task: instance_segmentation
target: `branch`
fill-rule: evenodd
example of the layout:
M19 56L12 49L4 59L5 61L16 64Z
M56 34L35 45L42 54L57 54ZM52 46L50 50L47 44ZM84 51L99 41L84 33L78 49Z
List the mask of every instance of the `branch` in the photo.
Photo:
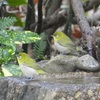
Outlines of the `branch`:
M30 25L35 22L35 17L34 8L34 4L33 0L28 0L27 9L27 13L26 17L25 28L23 29L28 30L30 30Z
M35 22L35 17L34 4L33 0L28 0L27 9L27 13L26 17L25 28L23 29L27 30L30 30L31 24ZM23 44L22 46L23 52L26 52L27 54L28 49L27 51L28 45L29 44Z
M38 3L38 17L37 28L36 33L40 34L42 31L42 0L39 0Z
M56 25L62 26L63 24L65 24L67 18L67 12L61 13L61 14L52 15L53 16L47 17L47 18L43 19L43 28L42 28L42 31L52 27ZM84 4L84 9L85 9L85 11L88 11L89 10L92 9L94 4L93 3L91 3L91 6L88 7L88 9L87 9L86 3ZM38 23L37 22L31 25L31 29L33 31L35 30L35 27L37 26ZM100 0L96 0L96 1L98 1L98 4L100 4L100 2L99 2ZM76 21L75 20L73 20L74 23L76 23ZM97 3L95 4L97 6ZM91 0L90 0L91 1ZM93 1L93 0L92 1ZM94 0L95 1L95 0ZM90 8L89 7L90 7ZM60 20L60 21L59 21Z
M84 11L83 6L80 0L71 0L71 2L75 16L76 16L77 20L78 23L82 32L83 37L84 41L87 51L90 55L94 56L93 53L94 55L94 50L95 40L94 42L95 38L95 31L90 28L89 23L88 23L84 14Z
M56 15L55 14L51 16L44 19L43 20L43 24L42 31L52 27L55 26L59 26L63 25L66 21L67 17L66 19L67 14L68 13L64 12L63 13ZM36 27L37 23L35 23L31 26L31 30L34 31L35 27Z
M98 7L100 4L100 0L87 0L89 1L85 2L83 6L85 10L86 11L90 10L94 7Z
M55 11L57 11L60 7L62 0L49 0L48 4L46 8L46 13L47 11L46 16L49 16L55 13Z

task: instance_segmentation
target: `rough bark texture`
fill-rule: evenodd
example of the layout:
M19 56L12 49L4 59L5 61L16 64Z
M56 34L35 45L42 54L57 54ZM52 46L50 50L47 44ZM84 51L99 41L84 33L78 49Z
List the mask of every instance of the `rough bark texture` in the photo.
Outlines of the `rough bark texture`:
M31 24L35 22L35 17L34 4L33 0L28 0L27 9L26 19L25 26L24 30L30 30L30 28ZM24 53L25 51L27 54L28 50L27 47L28 49L28 44L23 44L22 48Z
M86 49L89 54L93 56L95 55L94 52L95 38L95 33L96 31L91 29L88 22L87 21L87 20L84 14L85 13L83 7L83 6L80 0L71 0L71 2L73 9L75 15L77 19L77 21L82 32L83 37Z
M83 8L84 6L85 11L91 10L91 9L95 7L95 8L99 6L100 4L100 0L87 0L85 4L84 2Z
M0 78L0 100L99 100L100 98L100 78L99 80L100 73L86 73L82 72L84 73L70 73L63 75L57 75L50 77L38 78L32 80L28 80L23 78L14 78L12 77Z
M48 2L50 2L51 2L50 8L49 6L48 8L47 6L46 10L47 8L47 12L46 16L52 16L50 15L54 14L55 11L59 10L62 0L52 0L52 1L52 2L51 1L51 0ZM50 3L49 3L48 6L50 4Z
M65 24L67 18L67 15L68 15L66 11L64 14L62 13L62 14L57 14L57 15L50 16L50 13L52 14L55 10L53 10L53 12L50 11L50 12L48 12L48 15L50 17L43 19L43 30L51 28L52 27L57 25L62 26L63 24ZM98 5L100 5L100 0L89 0L89 1L87 1L86 3L83 4L84 10L87 11L93 9L94 5L96 8ZM37 22L33 24L32 24L31 29L33 32L37 24ZM76 20L73 20L73 23L76 23ZM56 6L54 5L55 4L57 5L57 0L56 3L53 3L54 6ZM52 0L50 0L50 3L52 3ZM59 19L62 19L62 21L59 21ZM47 23L46 25L45 23ZM97 23L96 25L98 25ZM77 2L76 2L77 5ZM55 0L54 1L55 2ZM61 23L63 23L61 24ZM58 1L59 2L59 1ZM51 4L50 5L51 5ZM55 7L56 8L56 7ZM48 9L48 8L47 8Z
M36 32L39 34L41 34L42 30L42 14L43 16L42 11L42 0L39 0L38 3L38 17L37 28Z
M57 15L53 15L44 19L43 20L43 25L42 29L44 29L42 31L53 27L54 26L60 26L64 24L66 20L67 13L63 12L65 13L62 13ZM38 23L34 23L31 27L31 30L35 31L34 30L34 29L37 24Z

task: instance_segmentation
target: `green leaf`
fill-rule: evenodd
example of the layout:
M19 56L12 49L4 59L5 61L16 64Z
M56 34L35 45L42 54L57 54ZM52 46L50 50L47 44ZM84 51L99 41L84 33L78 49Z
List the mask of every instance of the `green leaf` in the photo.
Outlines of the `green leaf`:
M34 45L33 51L34 53L35 58L39 59L43 59L44 55L44 51L46 48L47 43L46 42L46 37L44 33L43 33L41 34L40 35L41 39L35 42Z
M7 13L7 16L10 16L16 18L16 22L15 20L14 26L19 26L23 27L23 23L25 23L21 21L21 18L12 13Z
M4 18L0 18L0 30L3 30L10 27L11 26L15 23L16 19L15 17L2 17Z
M7 71L11 74L7 74L9 75L12 74L12 76L21 76L22 74L22 72L19 66L14 64L5 64L2 68L7 70L5 71ZM8 75L6 74L8 73L4 73L4 75Z
M13 76L7 69L3 68L2 69L2 70L4 74L4 76Z
M23 27L23 23L20 18L16 16L16 20L17 20L14 24L14 26L19 26Z
M6 46L1 46L0 49L0 63L1 65L7 62L11 59L12 55L14 55L15 51L15 47L13 45L10 45Z
M26 0L5 0L8 2L9 6L17 6L26 4Z
M12 44L16 44L29 43L35 42L35 41L40 39L39 35L36 33L29 31L15 31L7 30L3 30L1 31L0 32L0 43L6 45Z

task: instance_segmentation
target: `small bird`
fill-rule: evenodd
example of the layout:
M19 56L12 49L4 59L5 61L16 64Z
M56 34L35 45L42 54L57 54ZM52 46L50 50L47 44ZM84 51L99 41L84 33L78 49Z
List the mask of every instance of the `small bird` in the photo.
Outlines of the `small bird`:
M77 54L76 46L69 37L62 32L58 31L54 33L53 36L54 42L54 46L52 46L56 48L55 49L61 53L66 54Z
M28 56L29 55L23 52L20 52L17 57L18 62L21 69L25 77L26 75L27 78L31 78L35 76L33 75L44 74L45 74L45 71L44 71L39 67L36 65L36 61Z

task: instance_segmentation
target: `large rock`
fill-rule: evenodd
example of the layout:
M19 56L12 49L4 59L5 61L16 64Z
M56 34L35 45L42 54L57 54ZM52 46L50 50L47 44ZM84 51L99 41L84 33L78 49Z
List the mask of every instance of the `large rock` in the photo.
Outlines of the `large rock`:
M50 75L38 76L34 79L33 80L29 80L22 78L16 78L10 77L0 78L0 100L100 100L100 73L86 73L78 72L76 73L70 73L58 75L57 74L53 75L54 74Z
M91 56L87 54L86 55L79 57L75 62L77 68L85 71L92 71L92 72L96 71L100 71L100 64Z
M43 69L48 73L60 73L73 72L76 70L75 63L75 62L78 57L77 56L69 55L58 55L54 57L48 61L49 62L43 61L38 63L38 66L42 67L42 69Z

